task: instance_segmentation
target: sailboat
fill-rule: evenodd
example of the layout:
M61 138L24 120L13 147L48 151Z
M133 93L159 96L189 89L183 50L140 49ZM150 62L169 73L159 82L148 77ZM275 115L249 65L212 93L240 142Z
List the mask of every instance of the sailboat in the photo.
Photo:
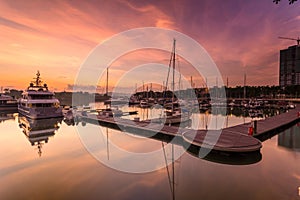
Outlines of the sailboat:
M178 105L178 100L175 100L175 70L176 54L175 49L176 51L176 41L174 38L173 43L173 47L169 64L169 68L173 67L172 68L172 98L171 107L166 109L165 112L166 117L165 120L165 124L170 124L168 125L175 124L176 124L188 121L190 120L191 114L188 110L181 108L179 104L179 106L175 106L177 103Z
M113 103L111 98L109 101L110 102L106 104L106 108L104 109L102 109L98 110L98 117L104 116L109 117L119 117L123 115L123 114L122 110L119 110L117 106L117 109L113 109L112 107ZM106 86L106 94L108 97L108 69L107 67L107 71L106 75L107 73Z
M140 103L140 107L143 108L149 108L154 105L154 100L153 98L149 98L149 92L148 87L147 85L146 94L146 99L145 97L145 93L144 89L143 89L143 97L145 98L141 99ZM143 82L143 88L144 88L144 84Z

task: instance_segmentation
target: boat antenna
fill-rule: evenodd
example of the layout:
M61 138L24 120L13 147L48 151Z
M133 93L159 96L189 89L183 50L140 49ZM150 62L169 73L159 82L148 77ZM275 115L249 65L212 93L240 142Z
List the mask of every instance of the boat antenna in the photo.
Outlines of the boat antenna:
M40 73L38 69L36 76L36 78L33 78L36 80L31 82L34 84L35 82L36 86L41 86L42 80L41 82Z

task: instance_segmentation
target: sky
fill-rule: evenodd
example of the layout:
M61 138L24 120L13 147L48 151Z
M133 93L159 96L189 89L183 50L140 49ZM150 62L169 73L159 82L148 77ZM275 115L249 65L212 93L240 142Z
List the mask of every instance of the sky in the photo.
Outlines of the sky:
M224 82L228 82L229 86L243 85L243 76L247 74L247 85L278 85L279 59L279 50L296 44L296 41L278 39L278 36L296 38L300 35L300 2L289 5L287 0L283 0L277 5L271 0L253 0L249 1L239 0L173 0L167 1L155 0L151 1L133 0L85 0L61 0L45 1L41 0L23 1L0 0L0 86L19 89L25 89L39 69L44 81L49 85L50 89L57 91L72 89L79 70L86 59L97 46L116 34L135 28L154 27L170 29L183 33L199 43L206 51L218 67ZM161 51L146 50L139 52L132 52L121 57L112 63L109 78L111 86L119 82L118 78L127 73L132 67L145 64L151 68L147 63L156 63L168 65L169 54ZM150 69L147 73L131 76L131 81L122 81L122 87L140 87L147 77L153 77L156 82L164 79L166 70L162 73ZM198 77L183 57L181 72L187 80L192 76L196 86L203 86L204 77ZM99 77L99 84L102 88L105 84L104 77ZM168 41L171 50L172 41ZM121 42L116 45L126 45Z

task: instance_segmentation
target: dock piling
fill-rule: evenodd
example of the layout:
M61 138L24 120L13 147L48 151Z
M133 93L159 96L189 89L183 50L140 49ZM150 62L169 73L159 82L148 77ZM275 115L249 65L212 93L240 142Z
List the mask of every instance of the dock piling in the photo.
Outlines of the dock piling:
M257 134L257 120L254 120L253 133L254 135Z

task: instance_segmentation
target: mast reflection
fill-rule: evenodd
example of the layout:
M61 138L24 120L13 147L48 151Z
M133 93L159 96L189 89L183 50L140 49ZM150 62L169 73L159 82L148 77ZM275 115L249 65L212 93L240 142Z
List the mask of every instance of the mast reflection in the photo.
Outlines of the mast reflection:
M132 129L128 129L125 133L119 126L109 125L104 124L100 125L104 128L108 128L120 131L121 133L130 134L141 136L167 143L172 143L170 144L180 146L183 148L191 155L200 159L203 159L208 161L222 164L233 165L248 165L256 163L261 161L262 155L260 151L244 153L221 152L216 151L212 151L204 157L199 156L199 152L200 148L183 140L181 136L176 136L166 135L159 132L153 135L153 134L146 130L144 131ZM82 123L85 122L89 124L93 124L99 126L99 121L91 120L83 120ZM188 126L188 124L182 127ZM181 127L176 127L179 129Z
M36 146L38 151L38 154L41 158L42 152L42 146L46 143L48 143L49 137L53 136L55 135L55 131L59 129L59 125L61 124L62 120L62 118L58 118L40 119L36 120L28 118L24 116L19 116L18 119L19 126L23 129L23 132L26 136L28 140L31 144L32 146Z

